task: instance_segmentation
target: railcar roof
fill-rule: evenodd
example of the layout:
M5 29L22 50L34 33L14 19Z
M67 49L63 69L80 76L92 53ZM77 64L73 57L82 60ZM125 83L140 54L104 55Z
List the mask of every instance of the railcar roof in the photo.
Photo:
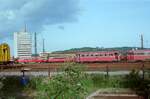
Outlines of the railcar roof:
M141 52L150 52L150 50L131 50L128 52L138 52L136 53Z
M119 53L119 51L98 51L96 52L77 52L77 54L93 54L106 53Z

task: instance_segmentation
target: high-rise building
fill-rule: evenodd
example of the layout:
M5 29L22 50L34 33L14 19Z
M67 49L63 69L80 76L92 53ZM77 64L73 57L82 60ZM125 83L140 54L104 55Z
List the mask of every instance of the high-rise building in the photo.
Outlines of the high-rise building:
M26 28L24 31L20 32L15 32L14 35L14 57L17 58L22 58L26 59L27 58L31 58L32 52L32 37L30 33L26 32Z

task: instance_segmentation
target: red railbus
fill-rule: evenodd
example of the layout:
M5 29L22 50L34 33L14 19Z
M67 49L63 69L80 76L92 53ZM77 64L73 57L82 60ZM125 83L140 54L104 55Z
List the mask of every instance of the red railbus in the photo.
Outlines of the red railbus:
M76 62L107 62L120 61L120 56L119 58L120 54L119 51L101 51L97 52L78 52L76 55Z

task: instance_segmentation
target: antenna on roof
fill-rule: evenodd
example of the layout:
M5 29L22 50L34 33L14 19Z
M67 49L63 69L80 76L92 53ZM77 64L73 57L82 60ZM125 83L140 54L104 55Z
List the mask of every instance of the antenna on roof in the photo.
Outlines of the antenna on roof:
M27 28L26 23L24 27L24 32L27 32Z
M35 45L34 43L35 51L35 55L37 55L37 35L35 31L34 37L34 41Z
M43 37L43 54L45 51L45 42L44 41L45 39Z

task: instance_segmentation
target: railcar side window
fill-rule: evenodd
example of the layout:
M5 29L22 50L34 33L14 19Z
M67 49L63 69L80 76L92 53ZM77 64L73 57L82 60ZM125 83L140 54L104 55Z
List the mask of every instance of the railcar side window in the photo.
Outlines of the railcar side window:
M94 55L97 56L98 56L98 54Z
M116 55L118 55L118 53L113 53Z
M109 56L113 56L113 54L109 54Z
M145 52L144 55L150 55L150 53L149 52Z
M135 55L144 55L144 53L135 53Z
M80 55L83 57L84 57L84 55Z
M134 55L134 53L130 53L132 52L128 53L128 55Z

